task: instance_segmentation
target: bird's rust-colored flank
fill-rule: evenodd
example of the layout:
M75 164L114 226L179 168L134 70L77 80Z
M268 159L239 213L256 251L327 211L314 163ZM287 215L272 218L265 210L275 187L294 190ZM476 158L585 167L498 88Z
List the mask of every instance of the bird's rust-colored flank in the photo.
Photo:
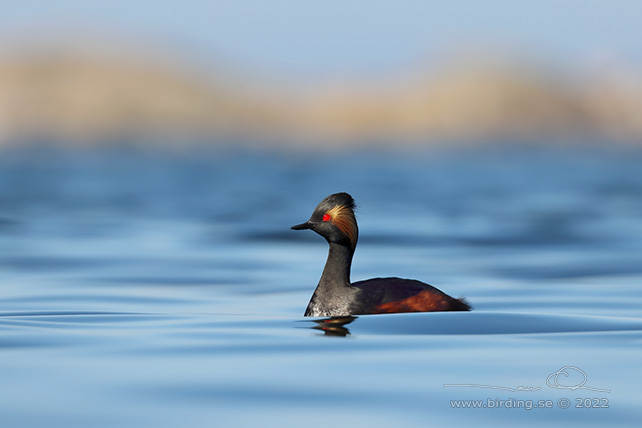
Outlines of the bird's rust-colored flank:
M424 290L413 296L400 300L393 301L381 304L376 307L373 313L393 313L416 312L451 311L456 311L461 310L459 304L466 305L459 300L451 298L450 296L434 292L431 290Z

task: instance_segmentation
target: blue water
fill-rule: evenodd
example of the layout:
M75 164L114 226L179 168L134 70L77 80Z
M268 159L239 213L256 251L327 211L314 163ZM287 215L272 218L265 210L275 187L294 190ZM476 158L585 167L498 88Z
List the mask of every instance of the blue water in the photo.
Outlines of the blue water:
M58 151L43 149L4 151L0 157L0 419L1 427L352 426L503 426L552 424L556 426L637 426L642 416L639 397L642 326L642 152L632 150L510 149L392 153L382 151L316 154L207 152L155 153L131 150ZM301 317L325 263L326 243L312 232L294 232L288 227L306 220L322 197L338 191L349 191L359 203L360 240L353 266L353 280L394 275L424 280L455 296L466 296L475 309L472 313L439 313L360 316L344 326L324 327ZM456 408L455 400L482 400L485 408Z

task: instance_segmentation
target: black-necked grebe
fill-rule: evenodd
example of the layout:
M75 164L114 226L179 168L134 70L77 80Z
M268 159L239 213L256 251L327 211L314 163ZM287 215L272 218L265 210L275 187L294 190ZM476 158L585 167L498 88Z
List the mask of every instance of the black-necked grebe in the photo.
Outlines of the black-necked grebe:
M309 221L292 227L295 230L311 229L325 238L329 244L329 255L320 280L305 312L305 316L330 317L366 314L411 312L455 311L468 311L472 309L464 299L456 299L429 285L416 280L396 278L377 278L351 283L350 278L351 265L358 238L358 229L354 212L355 204L353 198L348 193L336 193L325 198L316 208Z

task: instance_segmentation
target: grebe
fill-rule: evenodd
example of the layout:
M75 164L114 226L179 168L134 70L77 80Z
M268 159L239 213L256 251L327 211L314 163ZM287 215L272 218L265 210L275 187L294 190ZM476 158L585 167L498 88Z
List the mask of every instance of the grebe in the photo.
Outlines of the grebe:
M354 200L348 193L335 193L323 199L316 208L307 222L291 227L295 230L311 229L326 239L329 244L329 254L321 278L305 312L305 316L320 317L332 317L369 314L413 312L458 311L469 311L472 307L462 298L454 298L431 286L417 280L396 278L377 278L351 283L350 278L351 265L358 238L358 228L354 212L355 206Z

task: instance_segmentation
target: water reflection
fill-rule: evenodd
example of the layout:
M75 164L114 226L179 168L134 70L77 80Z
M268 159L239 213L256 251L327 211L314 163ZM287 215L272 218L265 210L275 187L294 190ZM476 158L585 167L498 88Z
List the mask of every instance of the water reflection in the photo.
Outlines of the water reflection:
M315 320L314 321L317 325L310 328L323 331L325 336L334 336L343 337L347 336L351 334L348 328L344 326L351 323L359 317L351 316L344 316L340 317L334 317Z

